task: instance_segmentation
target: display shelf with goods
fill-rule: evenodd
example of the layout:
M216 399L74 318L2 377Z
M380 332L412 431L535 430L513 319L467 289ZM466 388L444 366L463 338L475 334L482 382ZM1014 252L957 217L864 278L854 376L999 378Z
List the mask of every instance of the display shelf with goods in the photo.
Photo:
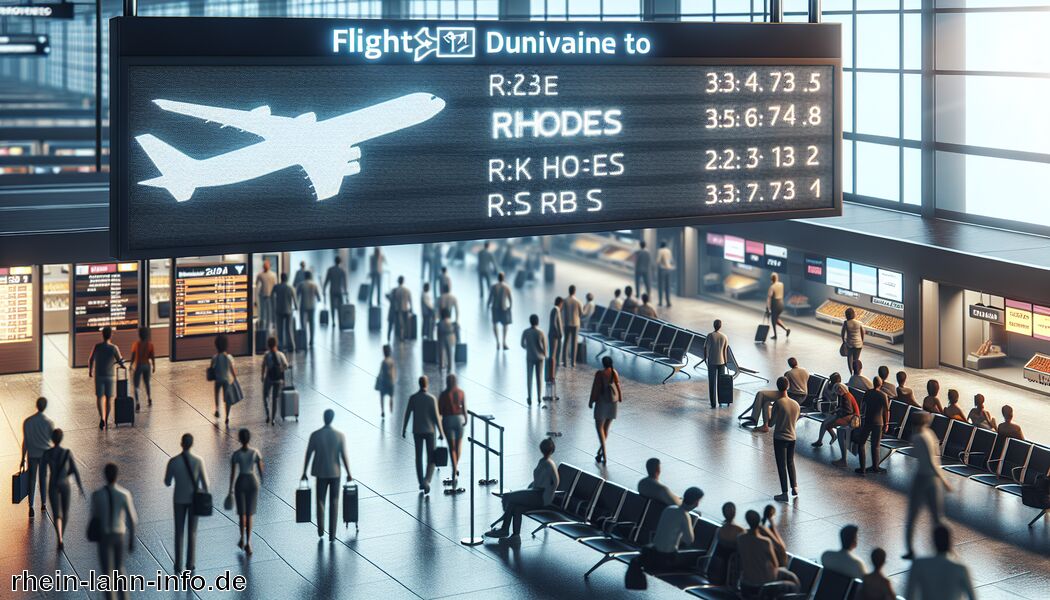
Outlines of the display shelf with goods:
M632 230L603 233L590 233L565 236L557 236L553 238L553 250L558 253L630 275L634 275L634 255L640 248L639 244L641 232Z
M43 325L45 334L62 333L69 333L70 319L69 315L70 299L69 265L44 265L43 270Z
M1050 386L1050 356L1040 353L1036 353L1025 365L1023 371L1023 375L1026 380L1045 386Z

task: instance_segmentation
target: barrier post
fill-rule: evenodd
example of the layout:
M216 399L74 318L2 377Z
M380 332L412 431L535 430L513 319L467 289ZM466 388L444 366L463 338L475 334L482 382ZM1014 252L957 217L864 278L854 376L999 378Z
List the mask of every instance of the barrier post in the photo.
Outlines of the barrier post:
M461 544L468 546L476 546L483 543L483 539L475 536L475 495L474 486L471 484L469 495L470 517L470 533L469 537L461 539ZM474 424L475 420L473 414L471 415L470 464L470 480L472 481L474 477L475 454L474 449Z

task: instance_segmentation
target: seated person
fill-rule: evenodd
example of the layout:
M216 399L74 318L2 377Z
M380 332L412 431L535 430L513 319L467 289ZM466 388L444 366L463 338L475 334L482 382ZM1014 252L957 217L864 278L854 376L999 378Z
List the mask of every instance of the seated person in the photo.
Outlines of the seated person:
M770 539L764 536L759 529L761 517L756 511L748 510L745 516L749 529L738 537L737 544L741 572L740 587L744 591L753 593L768 583L783 582L783 593L790 593L798 589L799 582L796 576L781 563Z
M943 414L944 410L941 402L938 396L940 388L938 380L932 379L927 382L927 394L922 403L922 409L927 412L934 414Z
M736 542L738 537L746 531L735 523L736 507L734 503L728 502L722 506L722 512L724 519L722 525L718 528L715 550L707 565L705 576L713 585L724 585L729 577L730 563L737 550Z
M703 496L703 491L696 487L690 487L684 492L681 504L669 506L663 509L654 534L651 552L645 553L644 566L647 570L667 570L685 566L691 560L696 560L695 556L681 556L678 551L681 544L688 546L694 542L693 517L690 512L696 508Z
M744 529L735 523L736 509L735 503L727 502L722 506L722 512L724 520L718 531L717 536L719 545L723 545L735 549L737 537L744 533Z
M788 396L801 403L806 397L808 393L808 384L809 374L805 369L800 367L796 358L790 357L788 361L789 370L784 373L784 377L789 381Z
M638 491L641 496L658 502L666 506L675 505L680 505L683 501L676 495L665 485L659 481L661 470L661 461L657 458L649 458L646 463L647 477L640 480L637 485Z
M765 506L760 524L757 531L771 541L780 564L785 565L789 564L789 559L785 543L777 531L773 520L776 514L776 509L774 505L770 504Z
M997 430L999 438L1012 438L1020 440L1026 440L1019 425L1013 423L1014 412L1011 405L1005 405L1001 408L1004 421L998 425Z
M952 419L965 422L966 418L965 414L959 404L959 392L954 389L949 389L947 397L948 397L948 406L944 408L943 415Z
M859 600L896 600L896 595L891 582L883 573L882 570L886 560L886 552L881 548L875 548L871 554L871 558L873 566L873 571L863 576L861 592Z
M755 427L753 431L757 433L762 433L770 431L768 426L771 416L771 410L772 406L776 400L782 397L787 397L788 381L785 377L779 377L776 382L777 390L763 390L756 393L750 413L744 419L744 425L757 425L760 414L764 423L761 426Z
M838 384L842 383L842 376L837 372L833 372L829 377L827 382L824 388L820 399L821 403L820 408L822 412L826 413L833 412L838 403L838 396L835 389Z
M865 573L865 564L852 552L857 548L858 528L854 525L848 525L840 529L841 550L830 550L823 553L820 561L825 569L856 579L864 577Z
M837 404L835 409L821 424L817 441L811 444L814 448L823 446L822 440L825 432L830 433L832 443L836 442L836 429L848 426L853 416L860 414L859 406L855 398L844 384L838 383L834 387Z
M995 431L997 426L996 421L984 407L985 401L983 394L976 394L974 397L974 408L968 413L968 421L976 427Z
M522 516L526 511L541 509L551 504L559 483L558 471L551 457L555 450L555 443L551 438L545 438L539 446L542 456L534 470L534 479L527 489L509 492L502 496L504 513L501 518L502 524L499 528L494 528L485 534L487 538L508 538L512 542L519 542ZM513 523L513 534L510 534L510 528Z
M913 390L909 387L906 386L907 378L907 373L903 371L899 371L896 373L897 385L897 400L898 400L916 408L921 408L921 406L915 399Z
M872 389L872 382L866 377L862 375L863 365L859 359L853 361L851 376L847 383L849 387L865 390L866 391Z
M884 365L878 368L877 372L879 377L883 382L881 389L889 398L893 399L897 397L897 387L889 380L890 372L889 368Z

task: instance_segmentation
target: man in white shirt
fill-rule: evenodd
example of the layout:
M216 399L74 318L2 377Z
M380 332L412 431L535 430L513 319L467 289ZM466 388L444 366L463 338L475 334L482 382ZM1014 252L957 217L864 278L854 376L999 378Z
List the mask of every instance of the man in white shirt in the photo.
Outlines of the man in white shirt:
M325 499L327 494L329 505L329 541L334 542L337 523L338 511L337 500L341 475L340 462L347 469L347 482L352 481L344 434L334 429L331 425L335 415L333 409L326 409L323 416L324 426L310 434L301 480L306 480L307 468L313 459L311 473L316 479L316 516L319 539L324 534L323 525L325 521Z
M912 440L912 455L915 459L915 474L909 494L909 499L905 530L907 551L903 558L907 560L914 559L913 545L914 525L920 511L924 508L928 509L935 524L940 525L943 514L943 492L952 490L943 474L939 458L940 452L940 445L935 433L929 427L932 417L928 412L915 412L915 423Z
M126 542L128 554L134 551L134 534L137 521L137 515L130 492L116 484L118 469L114 463L107 463L104 468L106 485L92 493L90 503L90 520L97 523L99 537L97 542L102 574L112 575L113 571L124 574L124 547ZM127 590L118 592L109 592L106 597L127 599L129 596Z
M909 573L905 596L911 600L976 600L976 596L968 570L966 566L950 557L951 545L950 529L939 524L934 531L935 556L916 559Z
M658 306L664 306L671 307L670 299L671 295L670 289L672 276L674 272L675 268L670 248L668 248L666 241L662 241L657 252L656 261L658 280Z
M713 324L714 329L706 337L704 346L705 358L707 365L710 406L715 409L717 405L717 393L718 377L726 372L726 365L728 361L728 337L720 331L722 324L721 320L715 320ZM723 399L729 404L733 398Z
M647 477L640 480L637 486L638 491L641 496L658 502L666 506L675 505L680 505L683 501L676 495L665 485L659 481L661 470L661 461L657 458L649 458L646 463Z
M184 534L186 535L186 570L195 571L195 552L198 518L193 509L193 497L199 488L206 491L210 488L204 462L190 451L194 440L192 434L186 433L181 438L181 452L168 461L164 480L165 485L170 487L174 481L175 486L173 496L175 524L175 546L174 569L175 573L182 573L183 544Z
M647 558L645 568L652 570L664 570L678 566L678 553L680 545L684 543L687 547L694 542L693 519L690 512L696 508L703 496L703 491L696 487L690 487L684 493L681 505L671 505L664 509L660 516L653 538L652 556Z
M39 397L36 402L37 412L24 420L23 425L23 437L21 459L21 466L25 468L28 458L28 493L29 517L33 519L35 515L33 507L37 479L41 497L40 504L42 513L45 509L47 496L46 491L46 469L41 469L43 453L51 447L51 436L54 429L54 424L52 420L43 414L47 406L47 398Z
M840 530L841 550L828 550L822 554L820 562L825 569L847 576L853 579L861 579L866 573L865 563L852 552L857 548L858 528L854 525L847 525Z

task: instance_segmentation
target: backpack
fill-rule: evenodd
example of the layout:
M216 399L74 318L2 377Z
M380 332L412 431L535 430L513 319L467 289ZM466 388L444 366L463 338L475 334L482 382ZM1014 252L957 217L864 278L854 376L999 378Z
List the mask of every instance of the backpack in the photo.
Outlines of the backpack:
M269 352L266 357L266 377L268 381L274 382L279 381L284 379L284 373L285 369L280 360L278 360L275 352Z

